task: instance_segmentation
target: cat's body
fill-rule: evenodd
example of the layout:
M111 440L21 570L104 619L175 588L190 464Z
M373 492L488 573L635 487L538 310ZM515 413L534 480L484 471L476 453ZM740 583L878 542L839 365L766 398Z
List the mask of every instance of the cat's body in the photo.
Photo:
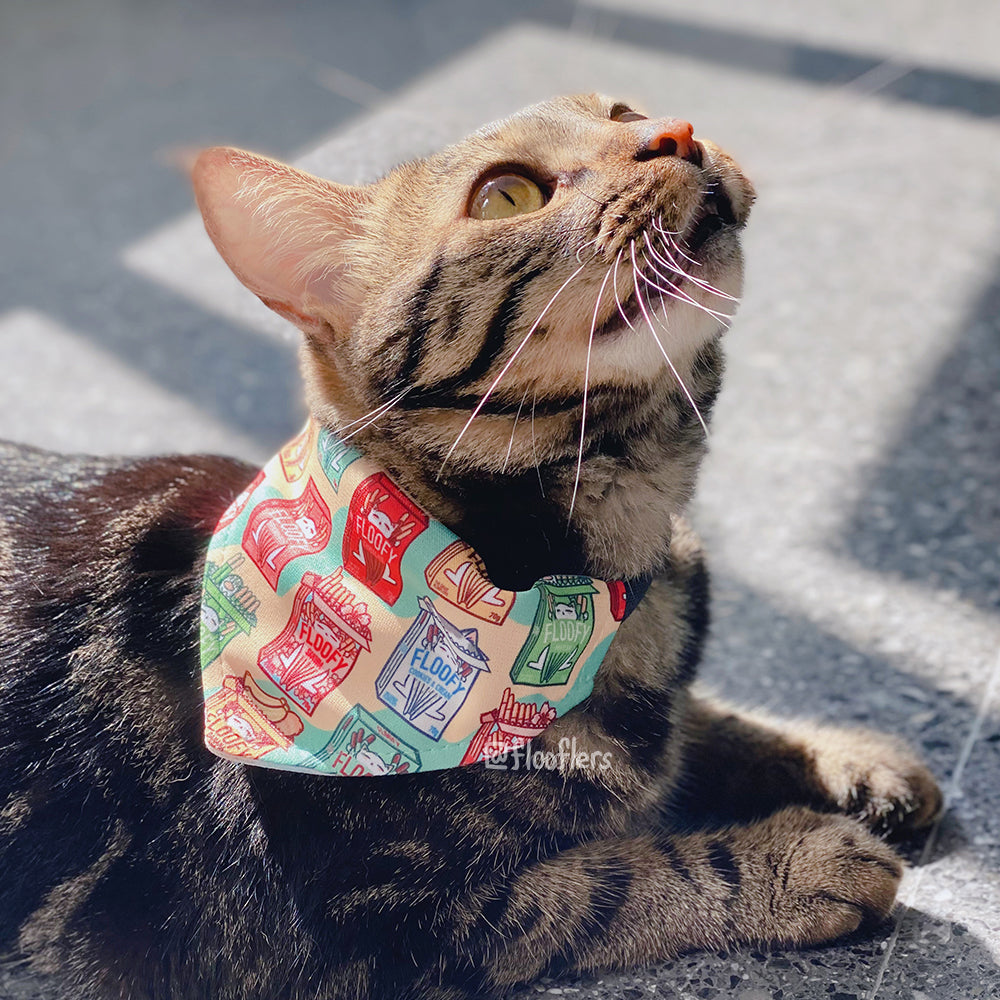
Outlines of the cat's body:
M345 998L489 995L549 971L622 967L746 941L812 943L840 935L890 909L901 869L892 852L843 811L888 828L926 824L940 806L934 781L907 751L877 736L770 723L716 709L689 693L707 624L707 581L697 544L681 517L705 442L696 412L708 413L722 373L717 316L677 314L668 366L652 341L627 328L649 318L626 267L619 325L611 274L653 224L685 234L702 284L667 286L712 307L739 285L737 230L750 206L750 188L730 160L671 121L650 122L597 97L544 104L366 189L338 189L244 154L208 153L195 177L209 232L240 278L306 333L304 362L313 416L332 429L354 422L356 441L424 508L477 548L497 585L518 589L551 572L657 578L639 608L623 622L586 702L551 725L533 745L558 756L561 746L613 766L499 769L479 765L425 774L347 780L277 772L212 757L202 746L197 627L205 544L218 517L256 470L225 459L72 460L9 446L0 451L0 822L0 928L3 944L75 979L78 997ZM482 189L507 171L528 175L539 193L510 186L512 211L479 213ZM675 830L680 808L707 830ZM589 376L585 434L580 429L585 368ZM371 246L390 245L389 260L376 261ZM720 194L708 213L704 185Z

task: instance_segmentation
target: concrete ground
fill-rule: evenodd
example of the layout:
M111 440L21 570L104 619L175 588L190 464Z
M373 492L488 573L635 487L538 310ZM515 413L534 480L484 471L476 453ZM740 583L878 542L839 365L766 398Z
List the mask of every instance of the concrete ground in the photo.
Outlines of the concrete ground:
M524 992L591 997L768 1000L960 1000L1000 996L1000 118L1000 11L993 0L797 3L762 0L628 0L467 3L451 0L277 3L266 0L189 0L157 5L134 0L3 0L0 26L0 436L58 449L103 452L218 450L262 460L297 429L303 414L294 359L295 336L229 278L194 218L185 180L171 165L180 150L223 140L295 160L338 180L362 180L524 103L560 92L600 89L684 118L734 152L757 183L760 197L747 237L748 279L745 302L729 339L731 365L693 515L708 544L715 581L715 626L704 677L733 700L897 732L920 745L948 792L949 812L927 839L906 846L911 862L895 920L871 936L818 950L694 955L640 973L538 985ZM56 997L49 986L0 969L0 998Z

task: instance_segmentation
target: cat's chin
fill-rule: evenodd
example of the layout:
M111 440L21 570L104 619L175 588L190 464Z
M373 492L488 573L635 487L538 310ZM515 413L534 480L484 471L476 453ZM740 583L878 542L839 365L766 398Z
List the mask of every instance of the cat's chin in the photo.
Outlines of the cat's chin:
M658 379L664 371L672 368L683 376L703 348L725 332L735 306L734 302L703 301L708 295L696 287L683 283L671 286L678 297L666 297L654 307L648 300L633 295L594 332L590 373L593 379L621 384L644 384ZM729 305L725 312L720 305Z
M691 306L685 310L668 310L669 326L665 332L661 323L651 331L649 324L642 316L629 327L620 317L618 325L610 324L594 342L591 364L592 382L625 385L641 385L655 381L672 368L683 377L701 350L723 333L724 325L718 321L698 315Z

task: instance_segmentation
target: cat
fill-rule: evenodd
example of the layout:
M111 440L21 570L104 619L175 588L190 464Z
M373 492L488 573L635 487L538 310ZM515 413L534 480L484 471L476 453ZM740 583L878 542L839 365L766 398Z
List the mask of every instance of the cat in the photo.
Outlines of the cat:
M193 168L194 189L209 235L238 278L303 332L301 360L312 419L379 463L414 501L476 549L495 586L518 591L551 573L656 579L616 635L588 698L532 741L559 767L473 766L354 779L281 772L218 758L204 749L197 644L205 550L217 520L258 471L238 461L211 456L125 459L67 457L9 444L0 446L0 927L4 948L62 979L75 998L268 1000L493 997L543 975L636 967L695 949L827 942L889 914L903 867L879 834L926 828L942 809L938 785L911 751L887 736L744 714L690 690L708 624L708 580L697 539L684 519L722 371L721 339L743 282L740 236L755 194L734 160L679 119L647 118L626 104L592 94L540 103L362 188L337 185L241 150L208 149ZM262 709L296 729L287 701L251 687ZM357 750L378 771L391 769L360 732Z

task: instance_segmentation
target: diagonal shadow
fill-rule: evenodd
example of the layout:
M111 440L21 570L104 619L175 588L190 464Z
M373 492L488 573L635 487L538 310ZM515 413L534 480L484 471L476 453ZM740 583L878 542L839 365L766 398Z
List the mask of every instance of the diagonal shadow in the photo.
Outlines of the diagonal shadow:
M581 8L614 19L615 27L608 37L640 47L675 53L731 67L822 85L843 85L882 66L887 60L879 55L852 52L838 47L778 39L743 29L731 29L694 23L683 19L656 14L627 13L595 3L584 3ZM1000 80L988 75L909 63L899 60L901 68L908 67L908 72L882 87L872 96L918 104L944 111L958 111L979 117L991 118L1000 115Z
M886 453L847 523L842 551L868 568L919 582L936 590L955 592L961 599L989 609L1000 610L1000 258L992 280L962 320L953 347L916 397L909 412L901 421L902 432Z
M563 0L470 6L457 0L342 2L305 1L285 16L265 0L159 5L111 0L9 1L0 35L0 112L6 125L0 140L0 183L12 196L3 205L6 240L0 267L0 308L29 307L55 315L68 327L133 364L147 376L206 407L214 416L270 445L298 422L298 406L279 402L279 391L299 397L287 351L256 332L226 325L166 292L139 283L117 263L120 249L191 207L187 183L156 159L165 147L223 141L286 154L356 116L360 106L347 96L333 94L319 82L323 66L355 76L376 92L389 93L517 20L567 30L581 9L614 15L616 41L823 85L845 82L881 64L878 58L841 49L776 40L761 34L702 25L674 17L633 13ZM984 77L918 66L879 94L982 116L1000 111L1000 82ZM206 373L220 364L229 368L228 384L271 374L276 388L260 406L235 405L236 397L206 383ZM216 341L209 351L202 338Z

